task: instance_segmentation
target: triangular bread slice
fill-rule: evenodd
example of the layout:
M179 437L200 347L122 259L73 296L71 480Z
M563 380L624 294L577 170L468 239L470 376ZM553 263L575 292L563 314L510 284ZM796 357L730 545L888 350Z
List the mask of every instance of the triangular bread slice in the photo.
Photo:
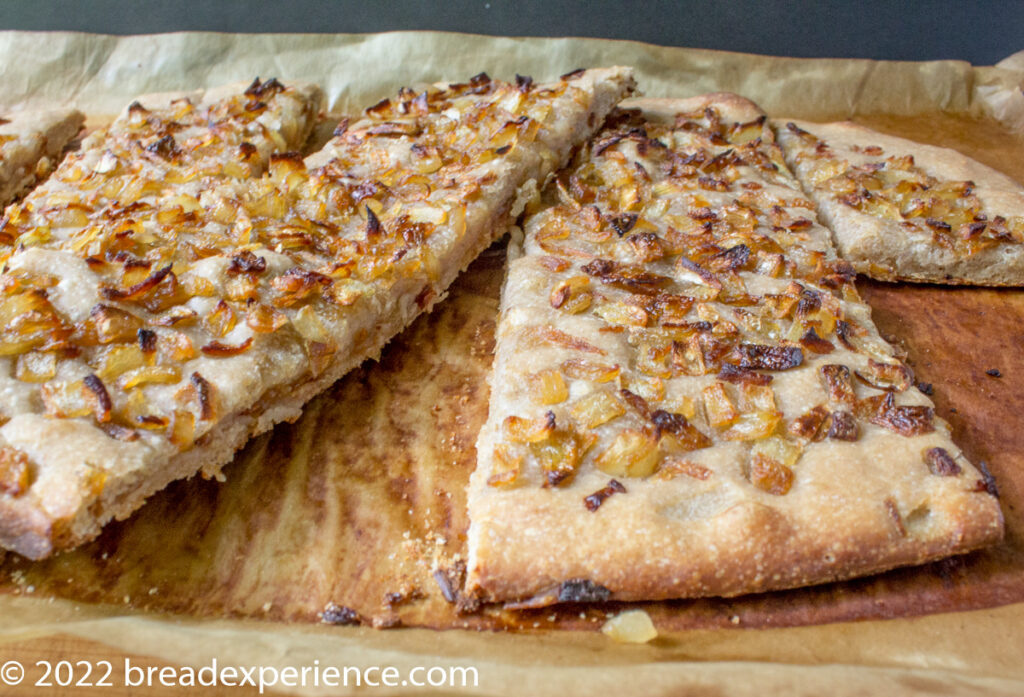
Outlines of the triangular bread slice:
M296 143L271 148L268 176L254 180L249 164L264 152L251 138L284 131L280 120L268 119L246 139L219 132L204 133L199 121L181 129L142 125L150 144L132 145L130 112L79 161L100 164L64 173L81 184L68 190L87 199L97 187L90 172L129 173L114 185L105 178L97 188L106 196L126 189L132 200L124 207L108 201L106 214L72 205L60 231L30 224L42 210L20 210L3 231L23 245L10 250L3 303L30 305L40 318L27 336L2 335L6 423L0 429L0 544L35 559L94 537L108 519L127 516L154 491L199 471L213 477L249 437L298 416L303 403L364 360L376 356L386 341L442 296L451 281L478 253L506 231L525 202L598 126L614 105L633 88L629 69L577 71L544 86L522 77L510 85L479 75L466 83L403 91L338 126L336 137L306 163L295 153ZM265 110L294 91L278 86L243 97L243 112ZM125 144L132 156L106 158L110 143Z
M859 272L876 279L992 286L1024 286L1024 187L1006 175L950 149L927 145L888 135L851 122L821 124L798 121L774 123L787 162L807 193L816 201L822 221L832 229L839 253Z
M621 111L546 192L544 204L525 220L525 240L512 246L502 299L489 416L478 440L479 463L469 486L468 590L489 601L504 601L519 609L560 602L728 596L827 582L962 552L1000 539L1003 527L999 505L989 491L989 477L967 461L872 321L869 307L858 297L849 265L838 259L813 207L788 171L760 109L736 95L716 94L684 100L640 100L622 103L643 111Z
M72 109L44 111L23 111L0 115L0 206L4 206L45 176L56 166L65 147L77 134L84 122L84 114Z

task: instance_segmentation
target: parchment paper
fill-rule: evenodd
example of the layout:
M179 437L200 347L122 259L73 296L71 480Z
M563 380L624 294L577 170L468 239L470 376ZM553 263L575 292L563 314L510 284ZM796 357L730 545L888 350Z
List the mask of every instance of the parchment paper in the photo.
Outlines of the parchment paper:
M0 108L71 102L90 115L114 114L141 92L185 89L273 75L283 80L312 80L325 88L332 112L357 111L403 86L469 76L483 71L508 80L517 72L550 79L577 67L622 64L634 65L646 95L684 97L715 90L734 91L755 100L770 113L810 119L840 118L860 113L917 114L935 110L979 114L987 105L976 87L990 87L984 94L1020 88L1022 75L1016 62L1003 67L974 68L961 60L913 63L842 59L818 60L767 57L717 51L661 47L637 42L577 39L499 38L436 32L399 32L363 35L244 35L193 33L121 37L63 33L7 32L0 32L0 55L4 62Z
M614 645L597 633L563 631L516 634L413 630L382 631L263 621L197 619L140 612L111 604L95 605L51 597L0 595L0 643L10 643L61 632L176 663L199 665L212 656L242 664L303 665L318 661L356 665L474 664L481 674L477 694L551 694L601 691L658 694L688 690L701 694L978 694L1023 694L1024 605L907 619L759 630L723 629L666 632L650 646ZM518 73L546 79L580 66L627 64L636 66L642 91L651 96L687 96L713 90L732 90L758 101L771 114L821 120L864 115L907 117L992 119L1009 131L1024 130L1020 61L1009 60L1001 67L976 68L955 60L918 63L773 58L699 50L664 48L630 42L569 39L519 39L411 32L361 36L180 34L122 38L79 34L0 32L0 110L70 103L88 113L93 124L104 121L139 93L187 88L262 77L319 82L328 92L332 113L351 112L395 91L399 86L465 78L483 70L503 79ZM1000 131L988 120L986 134Z

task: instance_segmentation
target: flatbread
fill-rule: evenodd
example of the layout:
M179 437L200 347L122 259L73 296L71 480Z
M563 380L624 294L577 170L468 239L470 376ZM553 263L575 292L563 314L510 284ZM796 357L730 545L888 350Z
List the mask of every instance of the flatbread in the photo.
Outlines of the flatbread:
M76 110L64 109L49 111L26 111L0 114L0 206L5 206L36 182L46 176L56 165L64 148L79 131L84 121L84 115Z
M786 160L809 195L815 199L823 222L833 230L838 252L860 272L880 280L999 286L1024 285L1024 187L1009 177L955 151L880 133L850 122L825 124L779 121L775 125Z
M850 266L836 257L828 231L814 221L814 209L788 171L761 110L736 95L715 94L686 100L641 100L631 104L644 112L620 112L546 192L544 205L524 221L525 239L513 245L502 299L489 416L478 441L478 466L469 484L468 591L519 609L563 602L737 595L832 581L962 552L1000 539L1003 519L985 474L966 461L892 349L879 335L853 285Z
M17 291L5 303L28 303L49 322L40 338L7 334L10 376L2 379L8 420L0 431L0 544L35 559L94 537L108 519L127 516L157 489L199 471L213 477L249 437L300 415L301 405L365 359L376 356L385 342L440 298L457 273L510 225L523 204L633 87L629 69L577 71L545 86L521 77L514 86L479 75L466 83L402 92L338 126L335 138L305 162L295 153L309 129L290 126L286 114L311 114L295 89L262 82L207 108L224 119L194 113L189 102L174 102L163 115L135 106L55 179L84 182L66 189L72 195L95 190L89 171L105 173L100 192L128 191L136 199L111 201L102 213L93 205L50 208L67 217L55 232L15 214L3 232L23 246L11 250L4 282ZM104 226L90 226L90 216L103 214ZM126 157L108 156L115 145L126 149ZM254 179L268 159L268 176Z

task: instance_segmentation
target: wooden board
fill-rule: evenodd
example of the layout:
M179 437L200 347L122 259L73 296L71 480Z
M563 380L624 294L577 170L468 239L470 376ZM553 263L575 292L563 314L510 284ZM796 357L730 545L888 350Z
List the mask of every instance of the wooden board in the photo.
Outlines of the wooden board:
M475 461L473 442L486 415L488 374L504 255L498 244L456 282L449 298L387 347L379 364L366 364L309 405L301 419L253 441L225 471L226 483L196 479L171 485L128 521L112 524L95 543L37 564L10 557L0 568L0 592L45 595L206 617L249 617L288 622L316 622L330 603L354 609L364 621L379 626L508 628L527 627L592 628L620 607L560 608L513 614L495 608L462 616L445 600L432 573L435 567L454 568L463 554L466 521L464 488ZM644 604L662 630L743 626L788 626L989 607L1024 600L1024 373L1015 359L1024 343L1024 292L860 283L882 331L903 346L919 380L933 384L939 414L952 424L957 441L973 461L985 461L998 480L1009 534L1001 546L963 557L849 582L742 598ZM1024 146L993 124L937 115L924 119L881 117L864 119L884 131L958 148L1024 181ZM1003 377L985 375L994 367Z

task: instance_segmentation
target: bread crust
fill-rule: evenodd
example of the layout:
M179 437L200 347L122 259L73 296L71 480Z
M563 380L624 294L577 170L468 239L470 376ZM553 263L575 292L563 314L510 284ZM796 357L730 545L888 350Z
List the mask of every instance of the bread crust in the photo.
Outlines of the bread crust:
M619 416L590 430L597 438L568 479L552 485L540 463L509 436L509 416L535 419L548 410L558 428L579 429L573 410L581 396L643 378L636 371L646 330L618 329L586 310L571 314L552 306L552 289L597 256L626 261L624 245L605 247L587 243L586 228L574 227L566 194L549 192L548 206L525 220L525 242L513 246L502 296L489 417L478 441L479 464L469 484L468 588L486 600L530 608L568 600L637 600L736 595L810 585L867 574L963 552L999 540L1004 526L998 502L978 485L985 478L963 458L940 421L931 432L907 437L875 423L860 423L860 436L854 443L830 438L806 443L793 467L793 485L783 496L753 485L750 472L752 442L726 439L697 408L687 419L711 438L711 444L674 455L691 463L675 477L610 475L595 463L616 436L640 423L629 406ZM804 352L801 366L771 374L776 404L784 416L779 432L785 433L795 418L830 402L820 373L824 365L841 364L866 375L870 360L898 363L870 321L870 308L846 291L840 303L845 320L864 329L874 357L846 348L837 337L830 353ZM569 399L540 406L530 391L531 378L581 357L621 368L615 383L593 383L564 374ZM718 95L685 100L636 101L622 105L651 108L649 123L672 124L676 113L691 114L713 106L723 121L750 121L759 114L746 99ZM759 176L749 168L727 193L698 192L715 211L738 195L740 182L758 183L758 190L797 205L803 196L783 165L775 175L767 164ZM700 403L703 389L721 381L713 374L664 377L664 397L650 396L649 409L679 410L688 399ZM598 135L596 149L619 147L612 158L649 174L652 188L664 186L659 163L633 145L605 145L615 139L607 132ZM792 277L806 288L825 289L803 275L772 277L746 270L739 272L750 294L780 293ZM826 230L807 221L793 245L838 264ZM948 451L959 467L958 476L935 476L922 455L935 447ZM713 154L736 145L679 145L669 162L691 162L699 146ZM538 327L551 327L572 338L561 345L534 342ZM898 393L900 403L927 409L930 400L912 387ZM678 266L655 260L634 267L663 276ZM614 479L623 487L595 503L585 501ZM501 472L516 457L523 457L511 486ZM772 156L772 133L765 127L759 151ZM568 232L550 238L572 253L559 253L543 236L561 228ZM677 212L689 193L669 196L668 211ZM784 210L789 217L814 211L807 202ZM595 177L586 167L593 150L576 160L582 176ZM649 127L649 135L667 144L675 135ZM646 219L668 240L664 221ZM592 303L600 303L599 293L622 297L598 285ZM858 398L881 392L857 385ZM642 211L655 199L644 199L633 210ZM728 304L710 303L709 307L724 313ZM616 133L642 126L631 122ZM656 473L669 469L664 458ZM598 196L592 205L608 204Z
M902 221L865 213L841 202L836 196L814 186L810 178L813 165L820 159L801 137L787 127L788 122L825 142L831 154L855 166L884 162L886 158L912 156L916 167L941 182L972 182L971 190L980 200L988 219L1024 217L1024 186L1004 174L951 149L928 145L881 133L852 122L822 124L780 120L772 122L787 161L809 195L815 198L823 222L832 229L839 253L854 265L857 271L878 280L940 283L958 285L1017 286L1024 284L1024 243L1017 239L997 243L967 254L960 248L939 244L928 226L906 224ZM877 146L884 151L879 155L865 154L863 148Z

